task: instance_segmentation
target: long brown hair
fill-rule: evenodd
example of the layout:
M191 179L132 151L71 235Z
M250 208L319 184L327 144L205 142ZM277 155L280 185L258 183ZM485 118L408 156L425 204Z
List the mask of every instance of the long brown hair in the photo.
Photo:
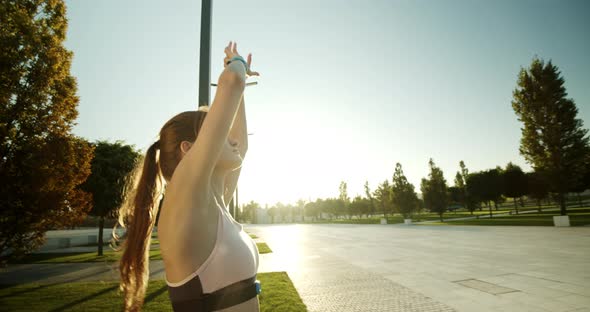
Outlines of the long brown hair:
M166 182L171 180L174 171L182 157L180 146L181 141L195 142L197 136L207 112L205 108L198 111L188 111L178 114L165 123L160 132L160 139L149 147L144 157L138 161L135 169L127 178L123 203L119 210L118 222L113 230L114 243L119 241L116 232L117 224L127 229L124 235L124 240L120 248L112 247L117 251L124 250L118 263L121 280L119 287L119 293L124 293L124 311L141 311L143 304L149 276L149 253L151 242L151 237L159 207L158 203L163 195L163 190Z

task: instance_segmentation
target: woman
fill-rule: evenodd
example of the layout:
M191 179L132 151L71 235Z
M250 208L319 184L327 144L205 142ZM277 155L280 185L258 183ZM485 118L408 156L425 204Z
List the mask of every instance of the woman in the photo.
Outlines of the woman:
M143 304L149 273L149 248L152 230L155 224L159 199L165 182L166 195L161 206L158 223L158 233L168 289L174 311L260 311L257 294L260 290L259 284L255 282L258 265L258 251L255 244L228 212L227 206L236 188L243 158L247 150L247 131L243 95L246 77L260 74L250 71L251 53L246 61L237 53L237 44L230 42L225 49L224 70L219 77L217 90L211 108L180 113L164 124L160 132L160 139L149 147L142 165L133 176L140 176L137 183L130 181L130 190L119 214L119 225L128 224L124 249L119 265L121 277L120 291L124 293L125 311L140 311Z

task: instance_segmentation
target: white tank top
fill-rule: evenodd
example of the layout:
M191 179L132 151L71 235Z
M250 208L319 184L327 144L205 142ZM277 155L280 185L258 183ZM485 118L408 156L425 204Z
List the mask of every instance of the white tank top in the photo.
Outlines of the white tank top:
M250 236L243 230L243 226L234 219L222 206L218 204L219 215L216 241L213 249L206 261L194 272L181 281L174 283L168 281L166 276L166 282L168 286L175 287L182 286L192 279L198 276L201 281L203 289L203 293L211 293L224 287L232 284L252 277L257 274L259 263L259 252L256 244Z

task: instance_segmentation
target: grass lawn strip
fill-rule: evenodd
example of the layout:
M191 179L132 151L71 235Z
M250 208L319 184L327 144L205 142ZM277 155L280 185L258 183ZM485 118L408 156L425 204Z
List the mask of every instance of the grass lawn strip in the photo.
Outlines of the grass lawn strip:
M1 286L0 291L0 305L3 311L25 312L56 311L86 311L91 312L114 311L122 311L122 297L118 293L119 282L74 282L59 284L45 284L33 283L10 286ZM262 291L259 296L260 304L260 311L274 311L297 312L307 310L288 276L285 272L273 272L271 273L259 273L257 278L261 281ZM145 303L142 311L150 312L163 311L173 311L167 291L167 286L164 280L149 281L149 283L145 298Z
M259 253L260 254L272 253L272 251L266 243L262 242L260 243L256 243L257 247L258 247Z
M559 215L559 211L544 211L540 212L534 212L528 213L498 216L493 218L487 218L463 220L439 222L424 224L425 225L503 225L526 226L553 226L553 216ZM568 210L568 214L570 218L570 224L573 226L579 226L590 225L590 208L573 208Z
M559 210L555 210L556 207L544 207L540 213L535 207L526 207L526 209L520 209L518 216L513 210L513 214L509 214L509 210L492 210L493 217L489 219L489 211L484 210L471 213L463 211L459 212L448 212L443 215L443 221L441 224L439 215L432 213L423 213L415 215L411 218L413 223L425 221L434 221L423 225L512 225L535 226L553 226L553 216L559 215ZM567 208L571 226L577 226L590 225L590 208L586 207ZM310 224L379 224L381 217L373 217L365 219L348 219L320 220L313 222L303 222ZM388 224L396 224L404 222L403 217L399 215L386 217ZM453 221L448 219L463 218L472 218L472 219L459 220Z

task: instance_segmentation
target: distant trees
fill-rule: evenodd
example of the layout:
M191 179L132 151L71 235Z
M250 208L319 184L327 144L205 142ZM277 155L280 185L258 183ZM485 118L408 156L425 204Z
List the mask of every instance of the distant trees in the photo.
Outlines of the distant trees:
M498 210L498 204L503 201L504 188L505 188L503 176L503 171L501 167L497 166L496 168L484 171L484 176L486 180L485 182L487 186L487 192L486 192L488 200L493 202L495 210Z
M503 175L504 181L504 196L513 198L515 211L518 215L518 207L516 199L521 197L527 194L528 190L527 183L528 185L527 177L520 167L513 164L509 162L505 170Z
M360 219L363 215L368 216L368 215L371 211L371 203L369 199L360 196L356 196L353 200L350 205L351 209L351 215L357 215Z
M90 208L91 195L78 187L89 176L93 151L92 146L83 139L73 135L71 131L78 114L77 107L78 103L76 79L71 75L70 70L73 53L64 48L67 27L66 8L63 0L49 1L14 1L0 5L0 184L0 256L0 264L5 263L8 257L17 258L35 250L45 242L45 232L54 229L71 228L84 220Z
M281 222L285 222L285 217L290 214L290 206L279 202L280 203L277 203L276 207L281 218Z
M260 209L260 205L256 202L255 201L251 201L242 207L242 212L241 214L243 221L248 221L248 220L253 223L257 223L258 222L256 212L257 214L258 209Z
M462 191L459 187L455 186L452 186L447 188L448 195L449 205L461 205L461 204L463 200L463 195Z
M369 187L368 182L367 180L364 185L364 189L366 197L369 201L369 212L367 213L374 214L375 212L375 201Z
M512 198L515 213L519 211L519 205L524 207L523 196L537 201L537 206L540 211L542 201L548 198L549 188L543 174L536 172L523 172L520 167L509 162L503 170L499 165L494 168L470 173L462 160L460 164L461 170L455 174L455 186L448 187L441 171L430 158L429 164L430 168L429 179L424 178L421 183L422 199L418 198L413 186L406 178L400 163L397 162L391 184L388 179L380 183L374 192L371 192L367 180L364 185L365 196L357 195L346 206L344 199L348 199L347 182L340 182L338 197L328 198L318 198L314 201L310 202L299 200L296 205L278 203L267 211L274 223L274 218L277 214L282 216L282 222L286 221L285 217L290 214L292 222L296 216L301 215L316 221L321 218L367 218L375 212L387 217L391 213L398 213L405 218L411 218L412 214L425 208L432 212L437 213L442 221L445 212L449 210L449 205L460 205L466 208L471 213L483 204L487 205L490 217L493 217L492 202L498 211L500 205L508 198ZM377 207L375 211L371 199Z
M435 164L431 158L429 162L430 171L428 179L423 178L421 184L421 191L426 209L439 214L441 222L443 221L443 215L447 208L448 201L446 180L441 169L435 166Z
M348 195L347 187L347 183L344 181L342 181L339 187L339 197L340 203L338 203L339 209L342 213L349 216L351 215L349 209L350 199Z
M279 210L275 207L273 207L268 209L267 208L267 212L270 217L271 217L271 223L275 224L274 223L274 219L277 214L277 210Z
M541 212L541 201L547 198L549 194L549 185L545 178L545 175L537 171L538 172L529 172L525 174L527 181L527 196L537 201L538 209Z
M581 178L585 171L585 163L590 151L589 139L586 135L588 130L583 128L582 120L576 118L578 110L573 100L566 98L567 94L562 77L557 67L553 65L551 61L547 63L540 59L535 57L528 68L522 68L519 73L516 88L513 93L512 106L518 118L523 124L520 152L533 167L535 171L542 173L548 184L551 192L556 193L560 208L561 215L567 215L565 195Z
M318 203L319 199L314 202L309 202L305 204L304 209L304 216L308 217L312 217L314 221L318 221L321 212L320 207Z
M386 179L380 184L378 186L373 195L374 200L379 212L382 213L385 218L387 217L387 213L392 212L392 190L388 180Z
M472 214L474 210L480 206L480 202L478 198L468 190L467 184L467 180L469 175L469 171L466 166L462 159L459 164L460 166L460 171L457 172L455 178L455 185L458 189L456 194L454 196L459 199L461 204Z
M411 219L413 212L417 210L418 200L416 192L414 190L414 186L410 183L408 181L403 172L402 167L400 163L396 163L395 171L393 176L392 195L392 201L393 205L398 212L406 219Z

